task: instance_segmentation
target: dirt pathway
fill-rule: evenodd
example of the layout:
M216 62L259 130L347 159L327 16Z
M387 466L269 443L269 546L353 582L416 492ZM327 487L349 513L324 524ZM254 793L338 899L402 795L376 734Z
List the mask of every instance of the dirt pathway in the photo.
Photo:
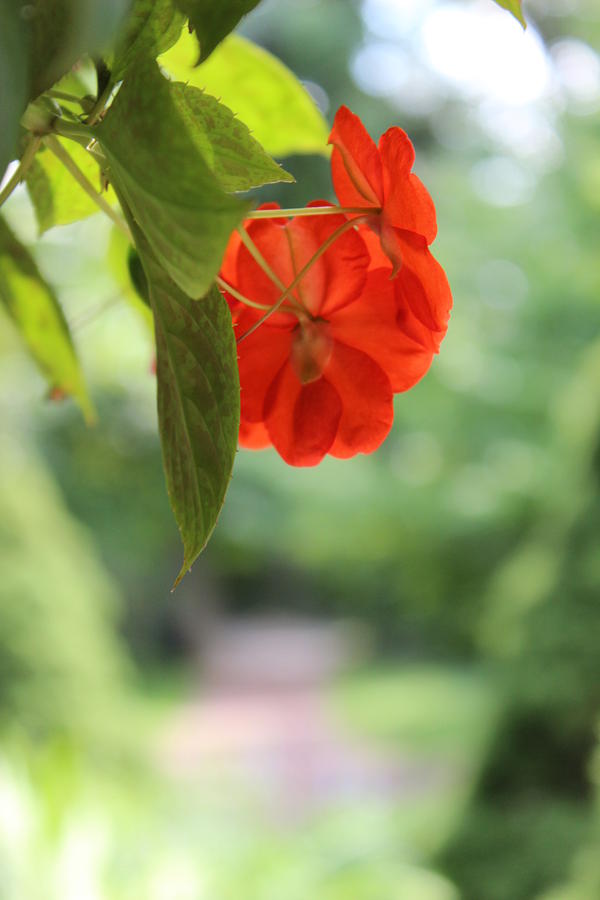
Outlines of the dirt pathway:
M338 715L328 699L328 688L336 675L355 660L359 642L355 633L347 627L290 620L263 620L259 622L233 622L218 628L203 661L204 676L197 694L179 708L160 739L158 751L160 767L176 779L212 781L214 785L232 785L252 796L263 810L281 820L296 821L314 812L341 808L349 802L391 804L415 800L452 778L448 768L404 754L397 747L378 743L353 731Z

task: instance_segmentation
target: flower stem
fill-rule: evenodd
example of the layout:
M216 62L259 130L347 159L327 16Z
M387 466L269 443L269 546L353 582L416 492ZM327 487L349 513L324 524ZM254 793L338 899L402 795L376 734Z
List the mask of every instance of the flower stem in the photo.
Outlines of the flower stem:
M245 229L241 226L238 230L239 235L246 248L259 266L280 290L284 290L285 286L269 265L260 252L258 248Z
M286 287L273 270L262 255L260 251L245 229L242 227L238 229L240 237L246 248L259 266L271 280L281 291L285 291ZM291 297L289 299L290 304L298 312L303 315L307 315L307 311L301 302ZM264 306L265 309L269 310L273 307Z
M36 153L41 143L41 137L33 135L25 150L17 168L0 193L0 206L7 200L18 185L24 178L32 163Z
M243 340L249 336L272 315L279 309L287 297L293 292L312 266L329 248L341 235L357 224L368 219L368 215L364 215L358 218L346 221L335 230L318 249L308 262L304 266L296 276L292 282L283 292L275 304L255 323L236 340L238 344Z
M96 204L131 241L131 235L129 229L126 223L110 205L102 195L98 192L73 160L69 154L60 143L53 135L49 135L45 139L46 144L53 154L62 162L65 167L86 193Z
M307 207L283 209L273 209L255 210L249 213L247 219L254 219L290 218L304 216L335 215L345 214L346 215L356 215L368 213L373 214L378 214L382 211L380 207L349 207L327 206L316 206L314 207Z
M81 123L68 122L64 118L56 117L52 122L52 130L60 135L77 141L81 143L81 138L86 140L91 143L94 137L92 130L87 126Z
M262 310L270 309L269 306L255 302L243 295L219 276L216 276L216 281L219 287L230 294L240 302L251 307Z

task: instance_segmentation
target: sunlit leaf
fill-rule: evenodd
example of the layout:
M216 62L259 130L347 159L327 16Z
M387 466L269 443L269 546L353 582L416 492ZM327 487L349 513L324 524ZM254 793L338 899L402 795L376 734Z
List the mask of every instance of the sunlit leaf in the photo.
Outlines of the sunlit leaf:
M52 390L76 397L88 421L94 417L68 327L54 292L44 280L29 252L15 237L1 218L0 221L0 300L16 326L31 355L47 379Z
M35 0L27 5L27 23L30 35L31 96L35 97L58 81L77 61L81 56L102 50L111 41L130 6L130 0Z
M507 10L517 19L524 28L526 28L527 24L523 14L521 0L494 0L498 5Z
M98 206L76 181L57 157L48 149L42 147L38 152L26 176L26 184L33 204L40 233L56 225L64 225L87 217L99 211ZM97 161L78 143L58 138L64 149L97 191L101 191L100 172ZM109 200L113 192L108 191L104 194Z
M196 298L205 294L218 270L230 234L243 218L249 204L224 192L204 160L190 131L194 121L184 121L174 99L173 85L161 75L156 65L152 63L133 69L96 133L108 158L110 179L130 208L159 262L183 291Z
M244 191L272 182L293 182L294 178L272 159L250 133L248 127L225 106L209 94L195 87L173 82L171 96L181 118L188 127L189 133L201 155L223 189L228 192Z
M259 0L203 0L177 0L178 5L188 17L197 34L200 47L199 61L204 61L209 56L220 41L235 28L241 18L253 9L258 4Z
M20 117L26 104L28 81L27 58L27 43L24 25L16 4L1 2L0 7L0 181L7 165L16 156L16 147Z
M160 64L176 78L200 88L217 97L245 123L262 146L270 153L279 157L295 153L317 153L328 154L327 142L329 130L325 120L307 91L292 72L270 53L242 37L232 35L222 42L209 59L199 67L194 67L198 57L198 44L196 38L185 29L176 45L160 58Z
M154 58L174 44L177 40L186 17L174 5L172 0L134 0L132 9L118 37L112 67L112 78L116 81L122 78L126 70L141 54Z
M222 506L231 475L238 439L240 394L236 347L231 317L226 301L214 285L201 301L193 301L177 287L158 263L133 222L133 232L148 279L151 305L154 313L157 356L158 414L165 472L170 501L184 543L184 562L175 584L177 584L203 549L211 534Z

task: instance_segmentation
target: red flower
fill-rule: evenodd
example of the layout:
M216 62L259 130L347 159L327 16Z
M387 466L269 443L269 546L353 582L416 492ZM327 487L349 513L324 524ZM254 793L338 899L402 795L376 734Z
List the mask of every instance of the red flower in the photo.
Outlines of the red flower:
M381 210L370 217L369 224L379 237L384 251L393 264L393 275L401 268L406 247L407 234L420 236L423 246L433 243L437 232L435 208L427 190L418 177L411 172L415 157L413 145L403 130L393 126L381 136L377 147L369 135L360 119L343 105L336 114L329 141L333 146L331 163L333 184L340 204L345 207L376 208Z
M436 299L427 296L431 290L439 290L437 263L421 245L412 249L414 258L396 280L390 280L390 265L372 257L358 228L350 227L316 260L293 293L268 320L238 344L241 390L240 445L256 448L272 444L288 464L315 465L327 454L341 458L375 450L389 433L393 418L393 393L411 388L427 371L445 330L426 322L424 308L436 307ZM286 287L345 219L341 215L255 220L246 223L248 234L275 274ZM268 308L274 305L282 293L236 236L232 238L222 269L222 278L249 300ZM256 322L263 312L234 301L228 295L239 338Z
M402 264L393 282L397 299L398 316L402 317L404 310L408 309L417 320L427 328L423 338L429 337L431 349L438 353L442 339L446 333L453 301L449 284L443 268L432 255L423 238L419 235L408 232L402 232L398 240L402 250ZM367 225L359 225L359 231L368 248L371 260L370 269L381 268L386 269L391 279L393 272L388 257L383 251L378 237Z

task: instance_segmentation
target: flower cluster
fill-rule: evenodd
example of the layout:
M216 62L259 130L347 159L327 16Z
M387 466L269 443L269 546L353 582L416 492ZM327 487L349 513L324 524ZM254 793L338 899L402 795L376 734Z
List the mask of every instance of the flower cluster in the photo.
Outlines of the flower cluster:
M427 371L446 331L452 300L445 273L427 248L436 235L435 209L426 188L411 171L414 160L413 146L401 128L389 128L376 146L357 117L343 106L337 113L331 134L333 183L340 207L316 200L305 209L279 212L275 203L262 206L230 240L218 282L230 304L238 340L241 399L240 445L254 449L272 445L286 462L300 467L318 464L326 454L341 458L374 451L386 437L393 422L393 394L411 389Z

